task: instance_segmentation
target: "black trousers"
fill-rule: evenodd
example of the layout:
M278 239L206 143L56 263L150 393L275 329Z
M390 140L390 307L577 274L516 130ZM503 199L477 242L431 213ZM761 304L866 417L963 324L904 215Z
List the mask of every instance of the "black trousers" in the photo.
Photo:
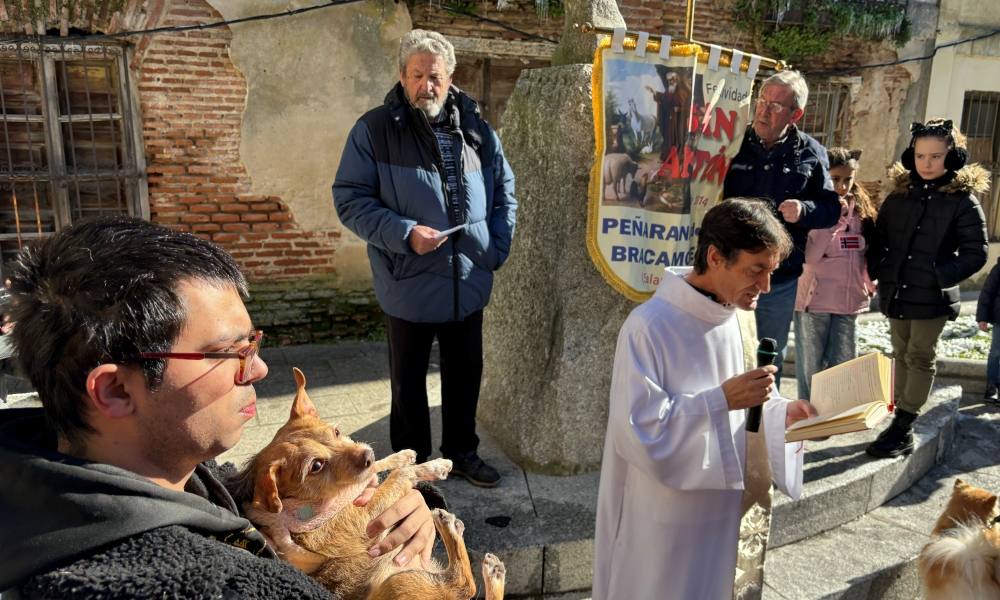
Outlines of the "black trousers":
M430 420L426 387L426 378L433 341L437 336L440 354L442 410L442 443L440 449L443 455L448 456L477 450L479 439L475 432L475 422L483 365L482 340L482 324L483 314L481 310L468 316L465 320L441 323L415 323L387 315L386 320L392 401L390 417L390 439L393 450L413 449L420 458L428 457L432 451Z

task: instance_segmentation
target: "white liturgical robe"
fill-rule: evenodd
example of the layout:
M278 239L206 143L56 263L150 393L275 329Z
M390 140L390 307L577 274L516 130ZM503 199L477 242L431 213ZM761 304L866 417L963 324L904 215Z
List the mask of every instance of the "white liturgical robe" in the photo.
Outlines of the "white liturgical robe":
M735 309L723 306L691 287L685 280L668 271L653 297L630 313L619 334L611 384L609 418L600 479L594 553L593 600L731 600L733 592L746 453L745 410L730 411L720 383L745 371L742 340ZM763 425L772 476L779 489L797 499L802 483L802 445L784 443L786 400L775 394L764 404Z

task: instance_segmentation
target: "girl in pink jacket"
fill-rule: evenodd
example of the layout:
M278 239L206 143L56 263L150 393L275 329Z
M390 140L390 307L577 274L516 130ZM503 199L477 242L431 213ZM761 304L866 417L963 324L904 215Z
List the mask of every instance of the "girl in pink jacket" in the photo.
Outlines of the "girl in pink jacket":
M839 222L831 228L814 230L809 233L803 272L798 281L795 312L796 370L799 398L808 400L810 396L810 381L813 374L856 357L856 339L855 326L858 313L867 311L875 288L866 271L865 252L874 231L876 208L866 192L855 180L861 151L833 147L828 153L830 160L830 175L841 202L842 212Z

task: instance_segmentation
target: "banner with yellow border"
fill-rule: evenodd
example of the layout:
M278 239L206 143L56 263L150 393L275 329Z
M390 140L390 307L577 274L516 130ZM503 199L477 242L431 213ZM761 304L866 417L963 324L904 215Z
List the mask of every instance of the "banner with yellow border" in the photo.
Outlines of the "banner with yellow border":
M674 45L667 56L660 57L658 41L649 41L645 52L636 52L636 40L627 38L616 53L608 37L598 44L593 71L593 105L596 143L595 160L590 176L587 236L588 253L606 281L626 297L638 301L648 298L659 284L665 267L692 265L700 221L709 208L719 201L727 168L740 146L749 118L753 75L744 72L742 59L733 70L729 58L718 51L706 52L697 44Z

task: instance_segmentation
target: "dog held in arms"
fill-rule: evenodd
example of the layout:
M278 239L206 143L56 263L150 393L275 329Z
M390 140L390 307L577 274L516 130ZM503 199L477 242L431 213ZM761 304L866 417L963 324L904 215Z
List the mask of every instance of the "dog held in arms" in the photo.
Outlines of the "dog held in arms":
M932 533L932 540L920 552L918 566L925 599L930 600L1000 600L1000 527L997 523L998 508L996 495L956 479L951 499L936 523Z
M300 369L294 368L297 390L288 422L275 434L274 439L249 461L231 483L239 502L242 498L245 514L258 528L268 534L278 554L345 600L388 600L396 598L466 600L476 595L476 586L463 536L464 526L453 514L435 508L434 523L448 555L447 568L433 562L425 570L416 559L401 568L392 561L398 550L373 559L366 552L372 542L365 533L367 524L411 489L416 482L445 479L451 468L451 460L437 459L415 466L416 453L405 449L376 462L371 447L354 441L320 419L315 407L305 390L306 380ZM505 567L496 556L486 553L482 567L486 599L501 600L504 591ZM352 502L368 485L374 475L384 471L391 471L365 506L359 507Z

